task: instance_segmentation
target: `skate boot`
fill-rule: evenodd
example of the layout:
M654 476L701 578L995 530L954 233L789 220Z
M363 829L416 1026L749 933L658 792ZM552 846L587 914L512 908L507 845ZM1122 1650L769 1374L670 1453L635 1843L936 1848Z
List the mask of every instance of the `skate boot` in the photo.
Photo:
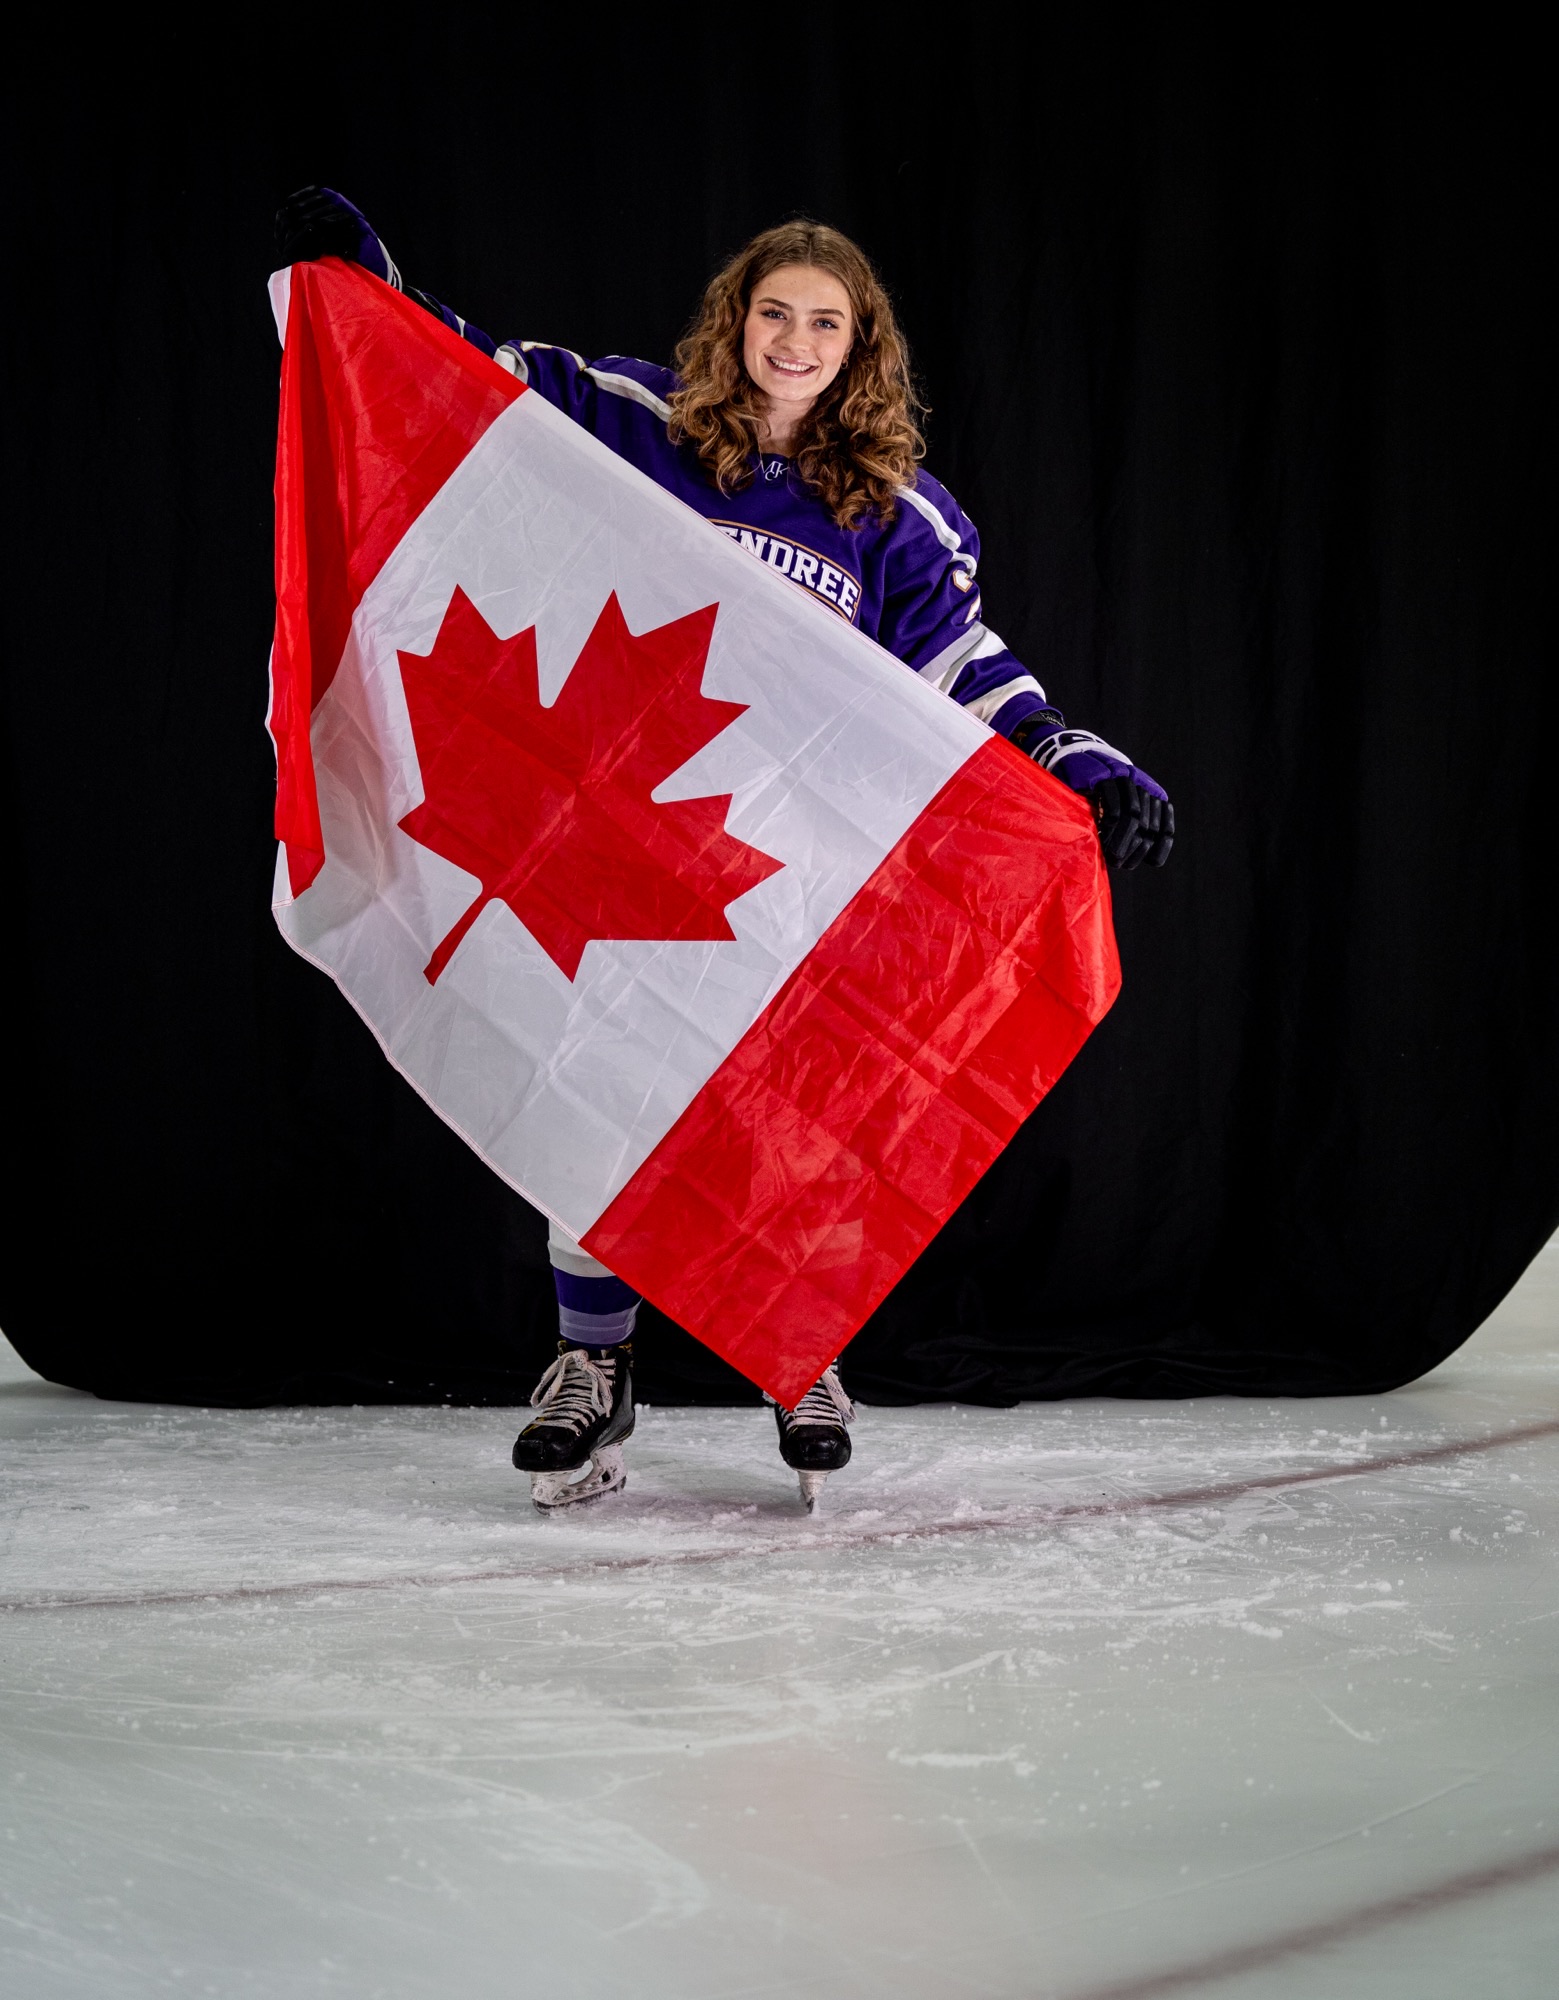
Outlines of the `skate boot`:
M813 1512L828 1474L848 1464L853 1450L845 1426L854 1420L855 1407L840 1385L836 1362L824 1371L819 1381L803 1396L793 1410L787 1410L767 1397L775 1411L781 1455L786 1464L798 1472L801 1498L809 1513Z
M513 1451L514 1467L531 1474L533 1503L543 1512L594 1499L619 1490L626 1484L621 1447L635 1425L631 1378L631 1342L625 1340L611 1347L589 1349L560 1341L558 1359L546 1370L530 1400L541 1413L518 1436Z

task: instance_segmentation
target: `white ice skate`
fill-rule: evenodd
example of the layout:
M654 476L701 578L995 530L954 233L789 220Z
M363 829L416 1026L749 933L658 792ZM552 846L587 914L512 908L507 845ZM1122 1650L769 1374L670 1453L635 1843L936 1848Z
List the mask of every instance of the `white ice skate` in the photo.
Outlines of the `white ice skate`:
M849 1462L853 1450L845 1427L855 1419L855 1407L841 1387L835 1363L825 1370L817 1383L805 1393L793 1410L787 1410L768 1398L774 1409L782 1458L798 1473L801 1498L809 1514L815 1512L828 1475Z
M566 1506L584 1503L622 1489L626 1482L621 1446L607 1446L590 1452L588 1469L582 1476L577 1468L554 1471L531 1471L531 1497L538 1510L548 1512Z
M530 1401L542 1413L518 1435L513 1452L513 1464L531 1475L533 1504L545 1513L619 1492L625 1484L622 1445L635 1427L631 1377L631 1342L625 1341L609 1348L589 1349L560 1342L559 1355L543 1375Z

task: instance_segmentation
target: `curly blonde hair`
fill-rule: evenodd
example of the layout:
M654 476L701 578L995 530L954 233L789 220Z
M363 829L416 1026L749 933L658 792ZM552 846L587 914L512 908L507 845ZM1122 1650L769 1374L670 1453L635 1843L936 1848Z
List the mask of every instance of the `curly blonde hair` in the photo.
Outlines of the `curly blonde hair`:
M751 297L761 280L780 267L799 264L828 272L840 280L849 296L854 338L846 363L806 416L797 438L795 460L801 478L841 527L856 529L868 515L887 522L896 510L896 488L911 485L925 446L916 418L925 411L912 382L908 353L883 284L862 249L840 232L820 223L797 219L758 234L710 280L696 317L674 353L680 385L671 397L671 439L687 439L712 482L724 493L745 488L755 476L754 455L761 435L763 398L743 365L743 335Z

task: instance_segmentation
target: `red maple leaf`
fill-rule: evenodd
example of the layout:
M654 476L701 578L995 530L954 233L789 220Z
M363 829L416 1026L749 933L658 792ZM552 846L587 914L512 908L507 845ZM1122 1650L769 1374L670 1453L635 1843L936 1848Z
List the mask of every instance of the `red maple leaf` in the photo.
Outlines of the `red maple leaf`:
M717 607L712 605L635 637L612 593L552 706L540 702L534 627L501 641L457 586L429 655L398 654L424 787L424 802L399 822L412 838L480 879L482 890L435 951L425 971L434 983L489 898L500 897L570 980L589 940L731 939L725 906L783 865L724 831L730 794L662 804L651 801L652 790L743 712L746 705L705 697L701 680Z

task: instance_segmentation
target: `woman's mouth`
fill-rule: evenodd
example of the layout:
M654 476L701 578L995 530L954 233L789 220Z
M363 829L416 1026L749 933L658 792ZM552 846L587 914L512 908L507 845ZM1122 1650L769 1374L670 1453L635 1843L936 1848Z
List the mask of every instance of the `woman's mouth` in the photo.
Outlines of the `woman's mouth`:
M783 359L770 353L764 357L769 366L787 377L796 378L815 372L816 364Z

